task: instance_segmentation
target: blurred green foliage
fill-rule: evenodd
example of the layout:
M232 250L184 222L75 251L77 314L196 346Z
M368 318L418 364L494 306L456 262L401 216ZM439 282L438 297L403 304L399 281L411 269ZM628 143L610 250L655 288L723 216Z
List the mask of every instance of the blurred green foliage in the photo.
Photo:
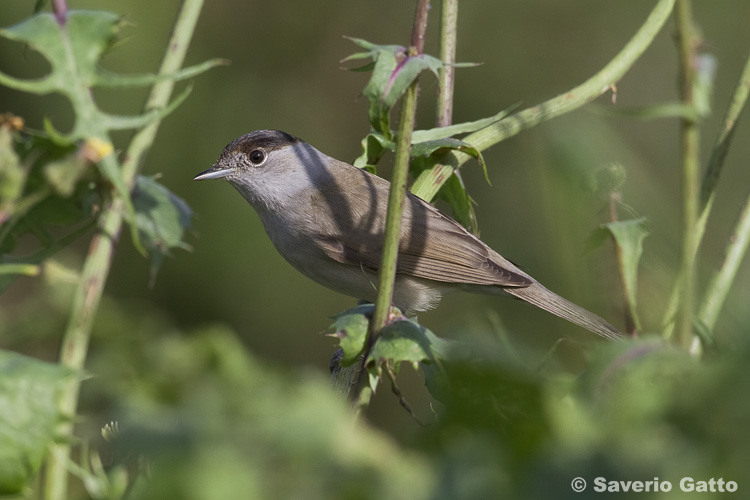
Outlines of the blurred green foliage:
M0 351L0 496L21 492L38 470L48 451L48 445L55 437L56 426L62 419L71 417L60 413L57 404L57 398L62 388L70 378L76 375L69 370L56 364L45 363L28 357L8 352Z
M99 341L91 355L88 371L96 375L84 383L84 406L96 410L79 424L79 433L100 458L105 476L86 476L89 491L104 491L123 474L136 479L127 498L448 498L579 498L570 488L571 479L583 476L592 488L594 479L650 481L655 477L673 483L672 493L643 494L645 498L682 498L678 483L686 475L702 481L713 477L742 482L750 452L750 436L744 424L749 407L750 376L745 368L750 346L744 343L700 361L653 338L588 348L589 369L575 377L554 361L532 368L538 356L513 356L500 346L476 348L462 360L441 362L447 376L430 389L436 397L425 428L413 423L397 439L352 416L350 409L331 394L326 377L310 369L284 367L248 353L234 333L220 324L181 330L151 306L109 300L104 303L95 326ZM33 322L3 321L1 335L28 339ZM64 300L52 297L42 301L51 317L65 317ZM98 436L101 426L115 420L120 431L106 442ZM60 297L66 286L57 286Z
M742 480L749 458L750 438L745 421L749 406L747 272L744 268L718 329L717 349L700 362L652 338L590 349L572 341L544 356L553 339L584 334L516 304L503 305L495 298L459 297L419 319L436 331L479 342L469 353L456 358L435 363L423 366L432 399L413 383L405 391L427 426L416 425L382 386L368 420L354 421L348 408L330 394L323 372L333 342L311 333L325 329L330 314L350 304L297 276L276 256L241 197L188 184L232 138L256 128L283 128L341 159L354 159L369 126L365 103L352 104L364 81L339 71L335 62L351 49L341 33L381 42L405 39L413 4L395 1L359 6L356 18L348 1L255 3L224 1L206 7L193 49L196 59L218 55L231 58L234 64L197 83L194 94L166 125L146 168L171 191L142 176L140 227L153 230L143 238L158 249L181 245L187 214L182 198L199 214L195 253L164 261L163 275L153 291L146 291L150 266L129 247L118 250L108 294L97 317L78 424L76 496L146 498L584 498L569 487L573 478L595 479L672 481L673 491L650 496L681 498L679 478ZM484 240L565 295L617 317L614 259L604 253L581 257L586 236L602 222L602 201L591 188L591 171L616 161L628 175L615 181L627 203L649 217L652 235L646 241L638 301L644 324L655 324L677 262L676 128L663 122L628 122L576 113L528 133L484 155L494 186L484 187L481 175L465 176L478 210ZM458 60L484 60L486 65L460 73L457 90L457 121L489 115L522 98L527 105L569 88L600 67L622 44L654 2L545 2L533 3L463 2ZM49 187L49 201L35 205L43 232L25 225L3 241L4 250L33 251L39 234L67 244L66 235L47 227L55 216L69 222L87 219L100 194L87 162L68 146L41 160L30 145L3 134L2 204L20 199L19 175ZM32 271L41 278L17 280L0 299L0 346L51 361L55 358L82 249L73 247ZM18 476L0 476L5 492L22 488L40 465L40 443L50 442L49 423L61 419L49 407L58 383L69 375L19 356L3 365L3 396L43 385L36 411L0 397L0 421L32 416L41 431L27 449L33 459ZM721 6L696 2L696 15L720 62L714 98L723 104L750 43L750 33L737 20L750 13L749 4L735 0ZM139 72L151 71L173 15L173 3L125 2L118 4L140 35L107 56L106 65ZM673 95L673 52L667 32L618 86L619 105L665 102ZM747 141L738 141L732 151L711 231L702 271L712 268L748 180L746 171L731 168L732 158L747 158ZM2 105L39 130L49 115L64 122L70 108L55 99L33 99L1 87ZM0 65L21 78L36 78L48 64L20 45L0 45ZM489 311L501 307L521 356L476 331L492 331ZM93 95L102 109L135 110L140 98L98 90ZM28 2L6 0L0 25L11 25L30 14ZM430 86L422 94L421 128L431 128ZM120 430L102 440L99 429L112 420ZM28 379L10 373L11 364L31 368ZM73 6L101 8L101 1L89 0ZM2 441L31 437L14 431ZM116 150L125 140L114 133Z

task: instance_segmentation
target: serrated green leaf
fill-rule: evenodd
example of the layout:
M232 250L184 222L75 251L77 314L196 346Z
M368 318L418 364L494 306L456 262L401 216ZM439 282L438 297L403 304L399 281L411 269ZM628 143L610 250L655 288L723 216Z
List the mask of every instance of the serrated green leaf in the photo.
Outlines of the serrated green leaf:
M372 58L372 53L370 52L357 52L359 53L354 53L340 60L339 62L342 63L348 62L353 60L370 59ZM347 68L345 69L349 69L351 68Z
M0 350L0 494L15 494L21 492L38 470L54 439L56 427L65 417L58 411L57 400L61 391L74 374L70 370L56 364L47 363L14 353Z
M415 56L409 56L404 52L395 55L396 65L389 77L383 90L382 100L383 106L389 110L393 107L398 99L404 94L406 90L419 75L422 71L429 70L437 77L439 71L444 65L442 61L432 56L426 54L422 54Z
M405 50L402 46L393 50L401 50L402 52L393 52L386 50L379 51L373 55L375 64L373 68L371 77L363 91L363 95L368 99L369 103L368 113L371 126L375 131L381 134L390 140L392 136L389 125L389 118L388 114L390 110L384 103L385 90L392 75L397 65L396 53L401 57L405 57Z
M374 64L371 77L363 91L363 95L368 99L369 103L368 113L371 126L376 132L384 136L388 140L392 140L392 133L389 127L389 111L403 94L408 86L415 80L422 71L429 70L437 75L438 70L444 66L443 62L436 58L425 54L410 57L405 47L394 45L376 45L361 39L349 38L352 42L369 51L352 54L341 61L343 62L371 58ZM368 69L370 64L355 69L360 70Z
M343 357L341 361L341 366L348 366L352 364L357 360L364 350L374 305L370 304L363 304L339 314L330 328L334 332L330 335L339 339L339 345L343 351Z
M401 47L396 45L380 45L369 42L363 39L354 37L344 36L344 38L349 40L361 47L370 51L370 52L390 48Z
M44 56L52 66L48 76L39 80L24 81L0 74L0 83L24 91L43 94L55 91L62 93L71 98L74 108L81 104L80 99L85 97L80 92L82 87L89 87L94 83L96 76L96 64L114 37L119 24L119 16L109 12L89 11L69 11L65 25L60 25L51 13L39 13L16 25L0 30L0 35L10 39L26 43Z
M611 234L622 256L622 273L631 315L634 320L636 328L640 330L640 323L637 311L637 285L638 265L643 249L643 240L649 233L646 217L603 224L589 237L586 247L590 249L601 245Z
M164 258L172 248L190 248L183 241L184 232L190 227L191 211L187 203L151 177L138 176L133 192L133 204L135 211L135 224L151 260L152 281Z
M436 179L435 182L440 183L441 187L431 199L427 199L423 190L416 188L416 183L412 188L412 193L431 203L435 198L443 200L449 204L453 218L468 230L475 234L478 234L478 228L474 206L474 202L468 194L458 172L454 171L449 175L447 180ZM410 172L413 178L419 178L421 174L435 166L438 161L434 156L423 158L414 158L410 164Z
M56 142L63 144L95 139L110 144L108 136L110 130L142 127L168 114L187 96L185 92L164 109L137 116L126 117L109 115L99 109L93 99L91 88L96 85L129 86L148 84L166 78L175 80L194 76L222 62L215 60L185 69L170 75L150 75L120 76L101 70L98 66L98 62L105 50L109 48L120 26L120 17L112 13L97 11L69 11L64 24L58 23L54 15L47 13L38 14L14 26L0 30L0 35L10 39L26 43L36 50L49 61L51 68L49 75L39 80L23 81L0 73L0 82L10 87L36 93L59 92L69 99L76 114L73 129L68 135L57 132L50 122L44 124ZM122 178L121 167L114 155L108 155L97 163L100 171L112 185L119 196L124 202L128 219L136 219L127 182ZM133 240L136 247L143 252L138 232L133 231Z
M451 343L434 335L431 331L413 321L406 320L392 322L382 329L366 360L366 366L371 373L379 373L381 363L388 360L393 366L403 361L413 363L429 363L441 359L446 359L450 356Z
M442 150L456 150L468 155L474 157L482 168L486 181L490 183L486 165L483 156L480 151L468 143L459 139L449 138L434 140L420 143L412 144L412 148L410 153L412 157L430 156Z
M361 141L362 149L362 154L354 161L353 165L359 168L367 169L374 173L375 167L384 153L388 150L395 151L395 143L387 139L382 135L378 133L370 133Z

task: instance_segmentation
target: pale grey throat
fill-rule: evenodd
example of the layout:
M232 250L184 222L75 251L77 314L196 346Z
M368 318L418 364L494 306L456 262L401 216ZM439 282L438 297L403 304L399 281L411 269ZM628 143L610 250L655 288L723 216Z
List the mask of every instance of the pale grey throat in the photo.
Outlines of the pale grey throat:
M389 182L356 167L327 156L303 141L284 132L273 130L259 130L242 136L227 145L214 166L196 176L195 180L224 178L229 181L256 210L270 239L279 253L300 272L328 288L356 298L373 301L377 293L377 273L381 258ZM416 196L407 193L403 216L393 303L405 311L421 311L435 307L445 293L456 290L487 294L510 294L609 339L620 338L620 332L600 317L570 302L545 288L515 265L498 254L452 219Z

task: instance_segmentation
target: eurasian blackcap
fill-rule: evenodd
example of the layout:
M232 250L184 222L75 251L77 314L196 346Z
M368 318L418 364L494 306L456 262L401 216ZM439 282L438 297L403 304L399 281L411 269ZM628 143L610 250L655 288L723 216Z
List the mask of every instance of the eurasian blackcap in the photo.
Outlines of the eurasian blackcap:
M367 301L375 301L385 224L389 182L354 166L327 156L300 139L281 131L259 130L242 136L228 144L212 168L196 176L195 180L224 178L229 181L256 210L270 239L279 253L300 272L332 290ZM452 219L418 197L407 193L404 208L393 303L404 311L420 311L433 308L445 293L454 290L488 294L510 294L609 339L619 338L620 332L600 317L570 302L545 288L515 265L498 254Z

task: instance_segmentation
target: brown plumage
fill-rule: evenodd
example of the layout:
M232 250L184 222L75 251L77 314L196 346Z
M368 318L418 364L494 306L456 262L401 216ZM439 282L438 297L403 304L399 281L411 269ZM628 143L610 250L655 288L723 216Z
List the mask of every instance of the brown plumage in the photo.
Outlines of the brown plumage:
M284 132L263 130L244 135L228 145L212 168L198 175L196 179L225 178L245 197L258 213L270 238L281 255L302 273L329 288L354 297L373 301L377 292L377 273L381 257L389 183L383 179L321 153L308 144ZM607 338L617 339L620 335L619 331L601 318L553 293L467 231L459 224L416 196L408 194L404 207L393 303L408 312L433 308L444 293L454 290L491 294L510 294Z

